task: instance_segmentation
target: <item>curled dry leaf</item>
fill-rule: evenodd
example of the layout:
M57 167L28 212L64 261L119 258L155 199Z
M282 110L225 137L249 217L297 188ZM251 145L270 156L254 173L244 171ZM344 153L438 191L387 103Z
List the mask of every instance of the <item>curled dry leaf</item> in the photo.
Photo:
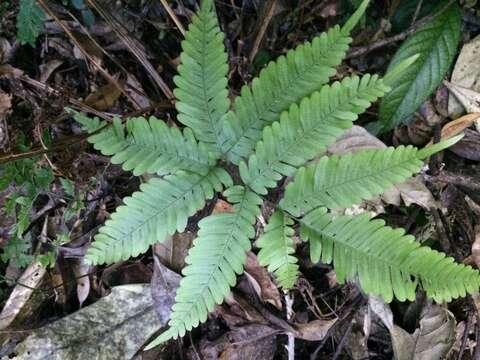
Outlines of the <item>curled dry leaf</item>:
M273 281L268 272L264 267L260 266L256 255L251 252L249 252L247 256L247 260L245 266L245 273L248 280L257 293L257 294L262 301L267 302L273 305L280 310L282 309L282 304L279 290Z
M445 140L457 135L461 134L464 130L471 126L474 122L480 119L480 112L475 112L463 116L453 121L449 122L445 125L443 127L441 131L441 140ZM430 141L428 145L431 145L434 141Z
M45 84L55 70L63 64L63 61L58 59L53 59L44 64L39 67L40 71L40 77L39 81L44 84Z
M310 322L303 324L296 323L295 326L296 330L295 337L305 340L312 341L319 341L323 339L327 334L328 330L337 322L337 319L325 320L320 319L318 320L314 320Z
M390 332L394 352L396 360L434 360L443 359L453 346L455 339L455 329L456 325L454 315L444 308L438 305L427 305L422 312L420 321L420 325L412 335L393 323L393 316L388 304L385 304L379 297L369 296L369 307L381 320Z
M95 109L101 111L105 111L111 108L119 98L121 94L119 87L111 83L101 87L96 91L88 96L85 100L85 104L90 106ZM123 81L117 81L117 84L121 87L123 87L124 83Z
M8 130L6 120L10 113L12 96L0 90L0 149L6 147L8 143Z

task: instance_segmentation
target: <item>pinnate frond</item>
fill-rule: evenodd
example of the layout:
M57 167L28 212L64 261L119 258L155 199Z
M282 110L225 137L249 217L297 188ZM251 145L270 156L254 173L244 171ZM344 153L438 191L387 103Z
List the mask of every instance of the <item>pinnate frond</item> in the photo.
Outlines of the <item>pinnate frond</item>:
M469 266L454 263L454 259L420 244L410 235L405 235L404 229L394 229L386 225L383 220L371 220L368 214L334 217L323 207L310 213L301 220L301 237L310 242L312 261L316 262L320 260L325 263L333 263L337 279L342 284L346 279L357 280L364 292L381 296L387 302L391 302L394 296L401 301L414 300L416 287L420 283L428 296L439 302L448 301L478 291L480 284L480 274Z
M267 188L273 188L282 177L293 175L297 168L316 156L320 155L344 130L352 126L353 121L357 119L359 114L365 111L373 101L384 95L389 89L378 76L365 75L361 78L357 77L347 78L340 82L336 82L332 85L325 85L319 92L315 92L312 96L303 100L299 106L293 105L288 112L284 112L279 122L275 122L264 129L262 141L258 142L254 154L249 157L248 166L244 162L240 162L240 171L243 182L260 194L267 194Z
M351 42L350 33L365 11L368 1L364 1L343 28L336 26L314 38L311 42L307 42L287 52L286 56L281 56L274 62L270 62L266 68L261 71L259 76L252 81L251 86L244 86L241 91L241 95L234 100L234 112L228 113L222 131L222 149L229 160L236 164L251 154L255 145L262 138L262 129L280 119L281 113L322 87L336 72L335 67L340 64L345 56Z
M206 321L208 313L213 310L215 304L221 304L236 282L236 275L242 273L247 251L251 248L250 238L255 237L255 230L254 225L260 212L261 199L254 193L240 186L235 186L223 192L230 203L234 204L234 212L217 214L205 218L198 223L200 229L186 260L187 265L182 272L184 276L177 291L169 324L170 328L148 346L152 347L171 338L182 336L200 323Z
M204 207L206 199L211 199L216 191L221 191L224 185L231 186L232 180L225 170L218 168L213 168L205 175L194 174L186 172L180 172L160 178L154 178L140 187L140 191L136 192L130 197L123 198L125 205L119 206L116 211L100 230L86 255L86 260L91 264L107 264L137 256L147 250L149 246L158 241L164 241L166 236L185 229L188 218Z
M380 194L389 188L405 181L413 175L421 170L424 158L444 149L458 141L462 137L456 137L421 150L411 146L400 146L396 148L390 147L385 149L371 150L363 150L356 153L342 156L323 156L318 163L300 168L296 174L293 182L288 185L283 198L280 203L281 208L287 211L294 216L298 216L320 207L326 207L330 209L344 209Z
M279 286L286 290L291 289L295 283L299 273L298 269L297 258L294 256L295 250L294 242L292 238L294 231L291 226L293 225L293 220L288 217L280 211L276 211L271 216L268 224L265 228L264 234L257 240L256 245L261 249L258 255L259 264L263 266L268 266L268 271L274 274Z
M96 134L89 136L88 141L104 155L114 155L110 161L114 164L122 164L122 168L127 171L133 170L133 174L137 176L147 173L162 175L174 173L180 170L189 171L205 175L214 164L215 160L208 151L204 144L197 142L191 130L187 128L182 132L177 128L167 126L162 120L152 117L148 120L140 117L128 119L125 126L118 117L113 120L113 124ZM93 132L107 123L93 119L89 122L83 118L76 117L77 121L81 121L86 129Z
M224 36L219 27L217 18L213 10L212 0L207 0L202 3L201 10L194 16L182 43L181 63L177 68L179 75L174 77L174 81L177 87L174 92L177 99L176 106L179 113L178 120L192 129L198 139L209 144L209 148L213 151L217 149L218 139L221 127L221 119L229 109L230 103L228 98L227 81L226 75L228 71L227 56L223 44Z

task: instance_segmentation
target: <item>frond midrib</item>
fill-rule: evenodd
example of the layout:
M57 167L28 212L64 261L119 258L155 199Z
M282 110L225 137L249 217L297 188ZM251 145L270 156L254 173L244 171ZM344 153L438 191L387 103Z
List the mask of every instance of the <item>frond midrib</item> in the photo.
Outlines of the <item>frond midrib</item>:
M257 121L263 122L265 114L272 112L273 106L281 101L280 96L272 100L266 108L261 112L257 118L253 118L249 120L246 124L247 126L243 127L239 133L241 135L235 141L224 153L229 153L240 143L241 139L246 137L246 133L253 129L253 124ZM313 65L307 70L303 73L296 73L292 81L290 81L284 89L288 89L291 84L299 81L300 80L305 80L304 78L307 73L313 72L315 68L324 66L320 62L328 58L324 55L318 59L317 63ZM331 49L335 43L331 43L327 52ZM253 90L249 89L252 93L252 98L254 97ZM260 130L262 127L260 125Z
M425 278L425 275L420 273L409 267L406 267L402 264L393 264L390 262L384 260L379 254L375 254L370 251L369 252L370 248L366 251L359 250L359 249L349 244L349 242L345 241L338 237L334 237L328 234L323 231L318 229L306 222L300 221L304 226L322 236L328 237L335 247L337 243L340 243L343 247L348 248L352 251L371 259L376 262L381 264L387 267L392 270L395 269L409 274L418 277L422 282ZM419 244L409 255L420 248ZM332 257L332 262L335 263L335 257Z
M321 195L317 193L320 192L328 193L328 191L336 187L344 186L353 182L361 181L374 176L379 173L369 173L369 174L361 176L354 178L350 178L342 182L336 182L335 184L319 189L315 189L311 192L309 191L307 196L312 197L321 202L321 198L317 197ZM413 160L420 160L415 156L402 162L386 168L382 168L381 170L386 172L395 170L409 163ZM325 205L320 205L316 208L324 206ZM288 211L286 208L282 210ZM314 208L310 210L315 210ZM327 195L331 196L330 194Z
M235 218L232 224L230 232L228 235L229 240L225 243L222 249L222 254L226 253L226 250L233 241L235 241L233 234L235 229L238 225L238 220L242 217L241 212L244 208L245 201L247 201L246 192L240 203L239 209L235 212ZM193 307L192 304L195 304L196 299L192 299L188 303L191 307L187 310L182 310L183 315L182 315L180 323L185 325L185 316L190 314ZM209 284L214 276L214 273L221 269L217 263L216 270L211 272L208 279L204 284ZM205 292L209 290L209 286L204 286L200 292L202 299ZM175 318L176 323L179 318ZM221 258L225 257L222 255ZM176 312L178 313L178 309Z
M123 231L119 230L123 235L128 238L130 233L131 234L135 232L153 219L169 209L175 204L183 199L185 195L189 193L211 175L212 170L214 170L213 166L206 175L199 175L200 177L198 181L190 185L188 189L184 190L183 195L177 197L166 205L159 211L153 215L147 218L136 227L133 229L129 229L127 233ZM117 240L121 241L120 239Z

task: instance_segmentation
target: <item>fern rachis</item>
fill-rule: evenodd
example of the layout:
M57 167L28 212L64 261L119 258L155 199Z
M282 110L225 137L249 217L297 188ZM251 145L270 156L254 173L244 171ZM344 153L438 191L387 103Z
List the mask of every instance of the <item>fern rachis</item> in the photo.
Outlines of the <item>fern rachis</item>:
M231 108L227 95L227 66L222 34L215 15L212 0L205 0L182 42L182 54L179 75L175 77L178 119L186 128L182 131L168 126L157 118L128 120L125 127L119 119L88 139L96 148L136 175L151 173L155 176L124 202L100 230L85 257L92 264L110 263L145 252L150 245L184 229L190 216L195 215L216 192L224 190L223 195L233 206L233 212L211 215L200 221L198 235L189 253L167 331L149 346L183 335L206 320L214 305L222 302L242 272L247 253L255 236L255 225L264 194L287 175L294 179L286 188L285 194L257 242L259 261L270 270L285 291L293 287L299 272L295 251L293 224L300 223L300 237L309 243L312 260L333 263L339 281L355 280L366 292L382 295L386 301L411 299L419 283L435 300L444 301L478 290L480 279L478 272L416 242L401 230L389 228L382 220L373 220L364 214L356 217L338 216L334 211L354 205L381 193L389 187L404 181L420 170L426 157L455 143L456 138L419 150L410 146L367 151L341 156L321 157L326 148L374 102L389 91L389 83L416 59L411 58L394 68L383 78L376 76L350 77L330 85L325 84L346 53L350 41L349 34L364 12L369 1L365 0L343 28L337 27L294 50L265 68L249 87L245 86ZM106 124L77 113L76 118L91 134ZM240 179L235 185L229 172L219 167L226 161L238 166ZM305 166L307 162L320 157L318 161ZM311 78L312 68L319 73Z

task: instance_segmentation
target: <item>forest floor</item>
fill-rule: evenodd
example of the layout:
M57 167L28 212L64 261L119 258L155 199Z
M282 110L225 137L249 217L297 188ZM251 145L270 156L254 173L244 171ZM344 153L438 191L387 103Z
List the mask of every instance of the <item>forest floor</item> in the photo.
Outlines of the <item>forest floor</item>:
M0 316L0 358L35 359L294 359L391 359L394 354L400 359L480 359L480 297L468 295L441 306L433 304L420 289L415 301L384 303L363 293L354 281L339 285L332 265L310 262L307 243L296 243L301 276L288 294L277 288L274 278L258 263L255 249L249 253L245 271L225 303L216 307L207 322L182 338L145 352L141 350L165 325L187 252L195 236L199 217L213 211L224 211L229 205L217 197L209 201L204 211L190 219L186 231L158 244L139 257L107 266L88 266L82 259L99 227L144 180L114 164L86 141L87 136L64 108L71 108L109 121L114 117L155 116L174 126L182 126L176 119L173 78L180 60L182 35L197 8L196 0L145 1L133 0L37 1L45 16L40 34L33 44L22 44L17 37L18 1L0 3L0 196L0 300L3 310ZM442 82L414 114L412 121L374 137L359 127L340 141L351 150L368 147L410 145L420 147L439 140L451 123L466 134L463 141L429 161L428 168L392 195L380 197L350 211L370 211L391 226L404 228L421 242L448 254L460 263L480 267L480 125L479 116L469 116L480 112L480 85L466 96L470 102L466 117L451 112L451 91ZM359 1L337 0L217 0L215 5L229 58L230 97L234 97L272 60L337 24L343 24ZM434 14L432 0L377 1L369 9L354 33L352 47L333 80L355 74L384 73L400 45ZM458 56L466 43L480 50L480 6L474 1L459 2L462 20L461 35L452 65L443 79L451 81L452 69L465 68L475 85L480 83L479 59ZM377 120L378 104L373 104L356 124L367 128ZM265 223L257 222L259 234ZM297 336L290 335L294 325Z

